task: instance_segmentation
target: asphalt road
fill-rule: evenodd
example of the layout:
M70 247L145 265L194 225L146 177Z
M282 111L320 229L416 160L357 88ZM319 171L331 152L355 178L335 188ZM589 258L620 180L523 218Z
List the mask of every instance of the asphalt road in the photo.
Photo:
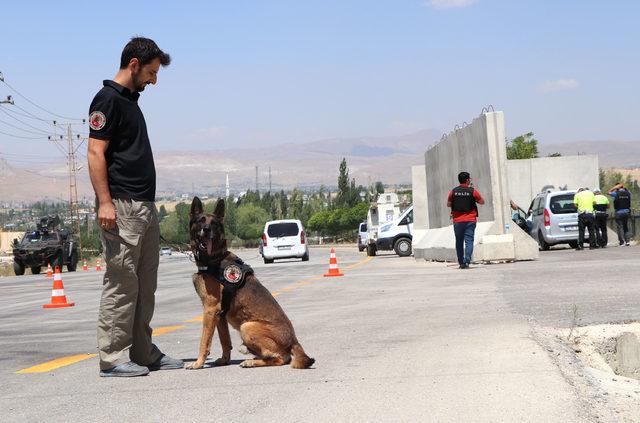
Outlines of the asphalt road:
M40 373L15 373L58 358L96 353L95 331L102 276L94 271L62 274L66 293L76 307L46 310L40 306L49 301L52 281L41 276L0 278L0 406L3 421L172 421L187 422L236 421L285 422L454 421L616 421L615 410L590 402L531 333L536 325L571 326L570 312L575 304L583 323L637 319L638 302L639 246L580 252L565 250L544 252L538 262L477 266L465 271L443 263L417 262L412 258L383 255L370 260L353 248L337 248L338 261L344 277L322 278L328 267L328 249L314 248L308 263L293 260L264 265L253 250L238 254L253 266L259 278L274 294L294 324L300 343L317 362L309 371L282 367L243 369L238 366L210 367L196 371L179 370L156 372L141 378L99 378L96 357ZM153 328L161 334L153 338L164 353L186 360L195 360L201 329L201 307L190 280L195 266L183 257L162 257ZM216 334L210 362L220 354L220 347ZM235 365L245 358L234 349L231 354ZM232 330L234 348L240 344L237 334Z

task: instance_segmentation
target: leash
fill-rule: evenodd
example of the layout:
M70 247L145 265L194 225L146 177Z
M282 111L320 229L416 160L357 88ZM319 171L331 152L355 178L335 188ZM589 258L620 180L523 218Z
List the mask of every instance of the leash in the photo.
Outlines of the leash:
M173 243L169 241L161 235L160 236L160 240L164 243L173 248L179 252L186 255L187 257L190 261L195 263L195 261L193 253L190 248L190 245L188 250L186 250L182 248L182 247L187 244L179 244Z

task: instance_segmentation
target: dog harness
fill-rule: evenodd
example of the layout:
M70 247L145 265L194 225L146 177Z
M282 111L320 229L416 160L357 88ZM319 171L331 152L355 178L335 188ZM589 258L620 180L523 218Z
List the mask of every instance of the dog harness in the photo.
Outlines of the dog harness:
M239 258L231 260L225 259L229 255L228 251L217 265L202 266L198 266L198 274L205 274L213 276L217 281L223 285L222 296L222 308L218 315L223 318L229 310L233 299L238 291L245 285L247 275L253 274L253 269Z

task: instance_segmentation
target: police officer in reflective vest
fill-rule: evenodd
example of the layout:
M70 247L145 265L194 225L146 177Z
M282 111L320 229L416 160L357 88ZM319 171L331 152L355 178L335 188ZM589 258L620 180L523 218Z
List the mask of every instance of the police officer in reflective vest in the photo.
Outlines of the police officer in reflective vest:
M622 183L618 183L609 190L609 194L614 198L615 220L616 220L619 245L624 245L629 246L630 234L628 226L628 220L630 215L631 201L631 193L626 189Z
M579 234L577 251L583 249L585 229L587 227L589 234L589 239L590 249L594 249L597 248L594 224L594 211L595 195L587 188L580 188L574 196L574 202L577 206L578 220L578 226Z
M449 192L448 197L447 206L451 208L451 213L456 241L456 252L460 269L467 269L471 261L473 251L474 235L478 213L477 204L484 205L484 200L479 192L473 188L469 172L460 172L458 178L460 185Z
M595 230L597 239L597 243L600 248L606 248L608 243L607 226L607 221L608 217L607 212L610 203L608 198L604 195L603 195L599 189L594 189L595 198L594 196L595 222Z

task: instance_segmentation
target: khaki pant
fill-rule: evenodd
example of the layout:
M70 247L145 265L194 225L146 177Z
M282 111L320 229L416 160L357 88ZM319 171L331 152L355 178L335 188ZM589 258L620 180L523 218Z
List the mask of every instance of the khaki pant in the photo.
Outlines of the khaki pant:
M154 312L157 272L159 261L159 223L154 202L146 202L114 199L117 213L116 228L109 231L102 230L101 234L105 257L106 269L99 312L97 335L101 371L132 360L140 365L148 365L160 358L161 353L152 342L152 330L149 325Z

